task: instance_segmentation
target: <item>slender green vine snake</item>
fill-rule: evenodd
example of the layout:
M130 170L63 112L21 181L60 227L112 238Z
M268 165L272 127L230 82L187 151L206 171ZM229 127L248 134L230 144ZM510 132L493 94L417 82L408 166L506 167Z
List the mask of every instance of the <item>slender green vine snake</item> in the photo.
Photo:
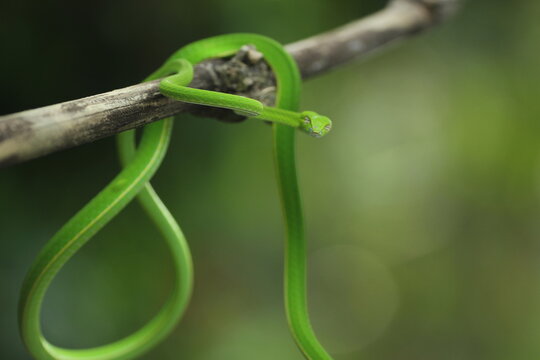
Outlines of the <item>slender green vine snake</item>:
M191 257L188 246L180 229L149 183L166 153L172 128L173 118L167 118L146 126L143 131L140 142L136 145L134 129L118 135L118 146L123 169L107 186L65 224L51 239L42 250L33 264L23 284L19 309L19 320L22 339L32 355L39 360L61 359L66 360L107 360L130 359L144 353L170 333L185 311L192 291L193 276ZM306 297L306 249L300 200L295 167L295 127L317 137L325 135L331 128L330 119L310 111L297 112L301 85L300 75L294 60L277 42L263 36L251 34L231 34L209 38L187 45L176 52L156 71L144 81L164 78L160 83L160 91L165 95L181 101L229 109L249 117L273 122L273 131L276 168L286 226L285 300L288 321L295 340L306 358L316 360L332 359L317 340L309 321ZM176 279L170 296L158 314L144 326L132 334L113 343L89 349L65 349L50 344L42 335L40 319L42 301L50 284L65 263L136 196L167 242L172 254ZM235 95L197 89L187 87L193 78L193 65L210 58L231 56L246 44L254 45L272 69L276 78L277 90L275 107L263 106L259 101Z

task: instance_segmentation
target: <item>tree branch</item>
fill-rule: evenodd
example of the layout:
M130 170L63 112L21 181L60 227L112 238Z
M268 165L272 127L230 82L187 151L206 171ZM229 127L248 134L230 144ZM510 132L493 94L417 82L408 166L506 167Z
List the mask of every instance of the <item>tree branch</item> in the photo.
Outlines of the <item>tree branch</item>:
M173 115L188 112L229 121L240 120L230 112L188 104L172 100L161 95L158 88L159 80L157 80L97 95L0 117L0 167L21 162L60 150L87 143ZM448 18L457 8L459 0L391 0L386 8L372 15L348 24L334 30L287 45L287 49L298 63L303 80L326 72L338 66L382 48L389 44L427 29ZM205 61L195 66L195 77L191 87L234 93L258 99L269 105L273 102L274 79L265 62L261 62L253 49L245 48L230 60L215 59Z

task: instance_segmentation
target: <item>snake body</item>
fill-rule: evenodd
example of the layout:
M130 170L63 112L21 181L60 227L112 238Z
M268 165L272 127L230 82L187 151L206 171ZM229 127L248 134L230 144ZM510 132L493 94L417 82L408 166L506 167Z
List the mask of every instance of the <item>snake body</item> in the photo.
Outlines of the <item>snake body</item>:
M32 355L38 360L108 360L131 359L147 351L172 331L186 309L192 290L193 279L192 262L188 246L178 225L149 183L166 153L172 129L173 118L167 118L146 126L143 131L140 142L136 145L134 129L118 135L118 147L123 169L107 186L65 224L49 241L39 254L28 273L23 284L19 309L19 320L22 339ZM256 34L230 34L200 40L178 50L157 70L144 81L164 78L160 83L160 91L165 95L181 101L229 109L249 117L273 122L274 151L277 174L286 226L285 301L288 321L294 338L306 358L316 360L332 359L317 340L309 321L306 300L306 249L294 155L295 127L317 137L325 135L331 128L330 119L310 111L297 112L301 85L300 75L295 62L280 44L271 39ZM88 349L65 349L50 344L42 334L40 320L42 302L49 285L65 263L136 196L165 239L171 251L176 278L169 299L155 317L135 333L110 344ZM254 45L272 69L278 83L275 107L264 106L259 101L235 95L187 87L193 78L193 65L210 58L231 56L246 44Z

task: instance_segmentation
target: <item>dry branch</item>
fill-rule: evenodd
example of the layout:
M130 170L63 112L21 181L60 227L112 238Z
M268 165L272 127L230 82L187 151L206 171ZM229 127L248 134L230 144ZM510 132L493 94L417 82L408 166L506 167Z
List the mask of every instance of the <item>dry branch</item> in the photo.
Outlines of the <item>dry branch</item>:
M188 112L224 119L235 120L230 113L192 105L172 100L160 95L157 80L97 95L0 117L0 166L18 163L63 149L87 143L179 113ZM304 79L318 75L338 66L382 48L388 44L420 32L433 26L445 19L457 9L458 0L393 0L381 11L328 32L293 43L286 46L298 64ZM191 86L204 89L233 92L270 102L263 97L272 86L272 75L259 65L248 64L242 76L237 82L241 84L248 78L250 87L243 90L230 85L224 86L223 76L239 63L220 60L208 60L196 66L194 80Z

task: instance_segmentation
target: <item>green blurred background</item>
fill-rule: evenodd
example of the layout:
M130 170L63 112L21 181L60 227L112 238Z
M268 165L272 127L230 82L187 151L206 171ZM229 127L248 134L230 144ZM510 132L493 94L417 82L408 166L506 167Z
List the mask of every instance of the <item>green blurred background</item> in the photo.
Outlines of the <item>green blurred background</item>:
M348 65L306 83L301 107L329 115L336 124L332 134L319 141L299 135L298 151L300 178L308 224L311 310L317 334L337 360L376 359L422 360L427 359L540 359L540 244L539 79L540 2L533 0L509 1L473 0L449 23L368 59ZM302 359L288 332L282 302L282 224L274 178L269 127L258 123L225 124L209 119L185 117L177 121L169 153L153 183L185 231L194 253L196 280L194 296L186 316L172 335L143 359ZM0 113L4 114L82 97L133 84L157 67L172 51L189 42L216 34L240 31L261 33L287 43L321 32L383 8L385 1L286 0L98 1L93 2L8 0L0 4L1 74ZM47 295L43 320L46 336L55 344L77 348L98 345L124 336L145 323L165 300L171 284L171 264L163 242L137 205L131 205L67 264ZM18 294L25 272L46 240L119 171L114 139L110 138L0 170L0 359L29 359L19 339L16 320Z

